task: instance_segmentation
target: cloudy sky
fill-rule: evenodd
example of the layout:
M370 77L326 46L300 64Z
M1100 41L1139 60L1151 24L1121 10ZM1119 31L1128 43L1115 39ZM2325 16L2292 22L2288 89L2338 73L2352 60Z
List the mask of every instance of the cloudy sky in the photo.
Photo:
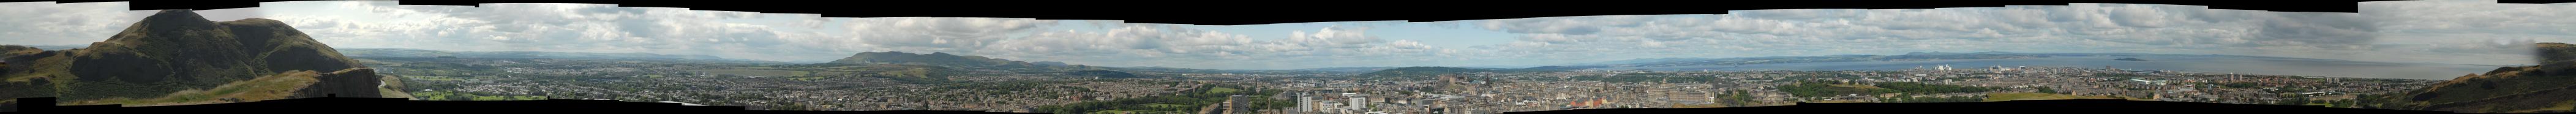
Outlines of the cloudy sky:
M1224 26L1125 23L1113 20L1042 20L1022 18L826 18L819 15L690 10L681 8L618 7L605 4L488 4L481 6L396 5L395 1L320 1L268 2L257 8L199 10L210 19L224 21L246 18L266 18L284 21L328 44L339 48L405 48L462 51L630 52L714 55L729 58L800 62L828 61L860 52L898 51L919 53L936 52L987 56L1025 61L1054 61L1101 66L1153 66L1224 69L1285 69L1364 66L1536 66L1646 58L1694 57L1703 58L1861 54L1902 54L1908 52L1981 52L1985 51L2097 53L2108 52L2251 55L2395 62L2505 65L2532 64L2528 42L2576 42L2576 12L2576 4L2498 4L2491 1L2440 1L2365 2L2358 13L2279 12L2211 9L2201 6L2140 4L2092 4L1924 9L1820 9L1746 10L1717 15L1641 15L1560 17L1430 22L1376 21ZM85 44L103 40L153 11L129 11L123 2L64 3L18 2L0 6L0 44L35 45Z

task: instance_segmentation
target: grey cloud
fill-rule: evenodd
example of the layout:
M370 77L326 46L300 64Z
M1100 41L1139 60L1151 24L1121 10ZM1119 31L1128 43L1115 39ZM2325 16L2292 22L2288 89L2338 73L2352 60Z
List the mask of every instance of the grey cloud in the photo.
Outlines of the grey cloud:
M909 17L905 18L864 18L846 19L846 34L852 35L853 42L899 49L972 53L973 47L980 47L1006 38L1012 33L1032 32L1055 24L1056 20L1042 20L1019 18L936 18Z
M1746 10L1724 15L1667 15L1537 18L1486 21L1483 26L1493 30L1524 34L1518 42L1487 47L1508 50L1588 51L1599 50L1672 49L1728 49L1716 54L1677 54L1670 57L1690 57L1770 55L1799 55L1835 53L1899 53L1907 51L1978 50L2071 51L2061 47L2082 47L2087 45L2057 45L2077 42L2139 44L2105 49L2132 48L2166 48L2211 51L2233 48L2357 49L2366 48L2375 41L2377 28L2366 18L2347 13L2294 13L2242 10L2213 10L2198 6L2134 4L2073 4L2066 6L2023 6L1968 8L1865 10L1847 9ZM1640 50L1608 53L1693 53L1688 51Z

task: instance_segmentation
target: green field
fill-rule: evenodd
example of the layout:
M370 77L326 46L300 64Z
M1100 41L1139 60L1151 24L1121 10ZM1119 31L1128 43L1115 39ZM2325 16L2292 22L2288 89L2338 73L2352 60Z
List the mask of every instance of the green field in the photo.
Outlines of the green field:
M1228 93L1237 92L1241 90L1231 88L1218 87L1214 88L1206 92L1211 94L1216 93Z
M725 69L723 70L690 70L688 71L706 72L712 74L727 74L731 75L752 76L805 76L810 74L813 72L801 71L777 70L759 70L737 69Z
M1152 104L1147 104L1143 106L1150 107L1155 107L1159 108L1168 107L1191 107L1187 105L1176 104L1168 103L1154 103Z

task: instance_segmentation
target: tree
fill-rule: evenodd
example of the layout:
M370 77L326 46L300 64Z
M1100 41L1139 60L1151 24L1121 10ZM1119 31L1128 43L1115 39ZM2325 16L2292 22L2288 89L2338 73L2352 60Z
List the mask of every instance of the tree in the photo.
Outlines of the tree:
M2058 92L2049 87L2035 87L2037 90L2037 92L2044 93L2058 93Z

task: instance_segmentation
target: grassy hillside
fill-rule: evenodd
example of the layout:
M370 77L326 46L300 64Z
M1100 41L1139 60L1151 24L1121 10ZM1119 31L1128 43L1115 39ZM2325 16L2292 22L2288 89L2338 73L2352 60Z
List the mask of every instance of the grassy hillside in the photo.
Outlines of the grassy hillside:
M2397 95L2376 96L2364 104L2383 108L2488 113L2503 112L2565 112L2565 110L2557 110L2564 101L2576 100L2576 91L2567 91L2571 87L2576 87L2576 78L2576 45L2561 43L2539 43L2536 54L2541 57L2540 65L2534 66L2503 67L2483 74L2470 74Z
M23 55L36 53L45 51L39 48L25 46L15 45L0 45L0 58L4 58L17 55Z
M319 81L314 77L322 75L317 72L299 70L285 73L257 78L251 80L229 83L209 89L190 89L172 93L158 97L141 99L131 98L113 98L94 100L67 101L66 104L75 105L122 104L129 106L157 106L225 103L219 99L230 98L242 99L246 102L250 101L286 99L293 95L298 90Z
M299 78L305 76L331 76L338 74L374 79L371 73L316 72L321 71L345 71L364 68L355 61L341 56L331 48L276 20L254 18L220 22L210 21L188 10L163 10L137 22L106 40L92 43L87 48L29 53L24 50L8 50L8 69L0 69L0 78L6 78L5 84L0 84L0 98L59 97L67 103L109 103L147 105L205 103L212 99L224 98L269 99L291 97L274 95L270 92L297 92L304 87L329 84L374 86L377 81L336 81L325 79ZM325 91L299 91L310 92L363 94L376 92L372 90L361 92Z
M405 92L401 90L406 90L405 89L401 80L403 78L393 75L384 75L380 77L382 86L380 86L378 91L383 94L379 97L386 98L410 98L416 100L418 99Z
M826 65L819 64L799 67L790 70L811 72L803 76L794 77L797 79L804 80L835 78L853 78L866 77L885 78L897 80L902 82L925 83L939 83L946 82L950 76L962 75L963 72L953 68L948 67L924 65L884 64L851 65L845 64Z

